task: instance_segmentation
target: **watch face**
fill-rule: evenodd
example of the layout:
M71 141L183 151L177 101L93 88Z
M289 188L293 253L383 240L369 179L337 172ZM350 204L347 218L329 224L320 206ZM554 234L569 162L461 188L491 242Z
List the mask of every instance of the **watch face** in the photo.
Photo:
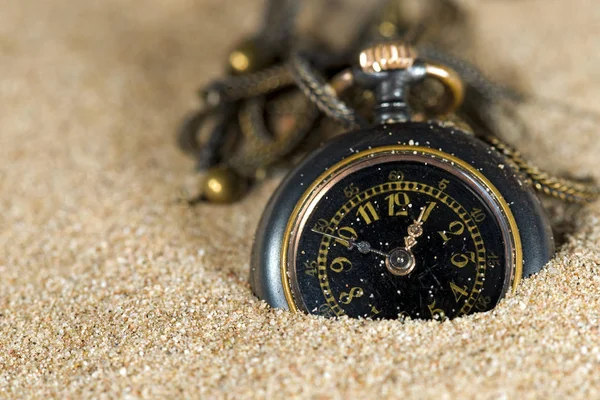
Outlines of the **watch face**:
M411 146L397 146L366 151L355 155L330 168L305 194L288 223L288 240L284 244L282 266L284 289L291 308L318 315L374 318L396 318L400 317L446 319L493 308L520 276L521 260L518 232L507 204L480 172L452 156L428 148Z

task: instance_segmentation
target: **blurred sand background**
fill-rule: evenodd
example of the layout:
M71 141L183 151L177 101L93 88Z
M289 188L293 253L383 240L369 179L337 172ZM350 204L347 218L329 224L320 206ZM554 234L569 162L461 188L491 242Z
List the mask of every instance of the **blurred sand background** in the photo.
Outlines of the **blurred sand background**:
M193 163L175 148L173 133L183 114L198 105L194 89L220 75L227 52L240 37L254 30L260 18L261 0L86 1L0 0L0 398L281 398L296 395L307 398L600 398L600 202L577 211L555 259L494 311L449 322L328 320L272 310L251 295L247 279L252 236L262 209L280 178L272 178L239 203L230 207L202 205L191 209L177 202L180 192L194 183ZM600 112L600 4L591 0L465 0L459 2L472 17L472 58L492 79L514 83L532 93ZM567 113L522 107L535 129L519 142L533 159L560 172L599 177L599 121ZM565 222L557 215L556 228L563 231Z

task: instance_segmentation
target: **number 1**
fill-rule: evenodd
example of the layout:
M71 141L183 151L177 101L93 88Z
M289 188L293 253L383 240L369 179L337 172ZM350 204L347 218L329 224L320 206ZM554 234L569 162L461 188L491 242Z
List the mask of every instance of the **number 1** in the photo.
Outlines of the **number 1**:
M427 202L428 206L426 207L425 211L421 220L424 222L425 220L426 222L428 218L433 209L435 208L437 203L435 202Z

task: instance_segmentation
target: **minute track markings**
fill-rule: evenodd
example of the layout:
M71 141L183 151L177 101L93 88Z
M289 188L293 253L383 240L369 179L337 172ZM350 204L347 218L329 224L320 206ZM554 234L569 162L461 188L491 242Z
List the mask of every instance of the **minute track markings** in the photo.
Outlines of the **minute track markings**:
M477 258L477 272L470 293L457 315L466 314L472 309L483 286L483 281L487 265L485 247L476 223L472 219L467 211L455 200L441 190L419 182L405 181L396 181L383 183L367 189L357 194L346 202L331 219L326 230L336 232L336 228L344 217L357 206L373 196L396 191L406 191L422 193L438 199L458 216L466 226L475 247ZM337 316L344 315L344 311L333 296L327 273L327 258L331 241L331 237L323 236L319 249L317 263L323 268L318 268L319 283L327 304ZM456 208L450 206L456 204Z
M314 304L321 304L318 314L333 314L325 302L319 286L304 275L298 273L307 255L316 265L317 257L324 258L318 251L321 238L305 234L307 228L320 216L322 223L319 229L334 232L326 227L340 205L346 202L348 195L340 197L322 197L327 193L335 193L339 191L338 183L354 182L354 187L363 190L376 184L405 179L405 174L392 171L386 179L385 173L370 172L371 176L362 173L366 168L398 161L407 164L401 168L413 169L412 163L422 165L415 168L438 167L459 181L430 177L429 170L411 178L449 192L458 198L467 211L472 212L472 204L482 204L488 216L494 216L492 223L478 224L487 247L486 252L493 251L501 256L501 262L492 265L500 267L490 270L491 263L489 259L482 293L487 293L489 287L494 304L510 290L514 291L520 280L523 269L523 249L518 227L509 205L501 193L490 180L469 163L443 151L421 146L404 145L400 142L363 151L344 158L324 170L303 193L287 220L279 265L284 297L291 311L315 313ZM444 274L464 277L455 284L471 286L475 280L481 281L480 276L475 276L481 262L469 236L473 231L465 229L458 242L450 243L449 251L430 249L418 256L429 264L435 263L435 256L442 257L443 265L449 265L450 249L456 253L472 249L473 258L465 274L444 269ZM353 279L368 292L390 291L389 295L393 296L393 287L388 288L384 281L380 284L376 271L373 277L353 273L346 277L321 274L324 280L328 279L335 295L347 290ZM428 318L427 308L418 299L439 295L413 292L419 286L407 282L410 297L406 303L402 296L381 300L386 312L383 318L394 318L394 311L422 309L426 314L418 313L413 317ZM357 227L351 212L337 226L348 225L357 229L357 235L378 244L395 231L393 219L368 228L359 220ZM439 204L432 213L432 218L445 222L433 224L438 229L445 229L444 225L452 219L462 220L439 201L440 195L439 191L417 185L418 192L432 195L430 201ZM364 299L350 307L344 306L349 316L358 316L367 311ZM443 302L444 306L453 317L458 316L461 304ZM327 259L332 258L345 250L340 246L329 247ZM422 206L419 193L413 192L412 205ZM405 188L409 186L387 184L382 190ZM449 299L450 290L443 290L439 292L440 299ZM377 208L383 212L384 204L377 199ZM481 294L475 307L482 312L484 307L479 306ZM396 238L389 237L391 246L396 245ZM440 241L431 235L436 247ZM359 282L367 282L368 286L359 284L358 277L363 277ZM463 188L470 189L466 198ZM446 284L446 277L438 276ZM441 195L445 202L451 200ZM355 179L350 176L359 172Z

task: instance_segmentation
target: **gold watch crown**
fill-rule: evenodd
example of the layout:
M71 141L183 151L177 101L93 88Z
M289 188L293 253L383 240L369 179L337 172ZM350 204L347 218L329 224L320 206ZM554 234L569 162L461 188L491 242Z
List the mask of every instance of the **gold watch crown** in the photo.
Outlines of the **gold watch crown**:
M363 71L367 73L379 72L388 70L403 69L411 67L414 63L417 56L416 50L409 45L403 42L389 42L377 44L362 51L359 57L359 63Z

